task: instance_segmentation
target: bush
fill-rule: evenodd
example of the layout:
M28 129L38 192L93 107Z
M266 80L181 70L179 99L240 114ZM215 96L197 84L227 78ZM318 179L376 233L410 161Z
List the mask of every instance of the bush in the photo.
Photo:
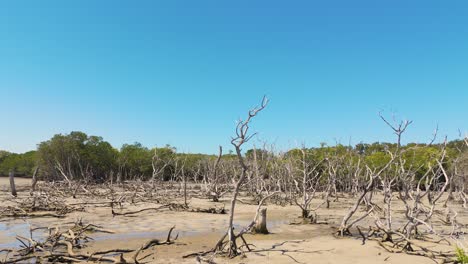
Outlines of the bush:
M456 250L457 262L463 264L468 264L468 256L465 252L463 248L457 247Z

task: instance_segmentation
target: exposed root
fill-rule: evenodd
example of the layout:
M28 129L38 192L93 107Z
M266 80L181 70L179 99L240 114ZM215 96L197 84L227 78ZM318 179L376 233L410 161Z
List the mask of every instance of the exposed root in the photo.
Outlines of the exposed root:
M132 263L136 264L140 263L152 254L147 255L139 258L141 252L154 246L161 245L166 245L173 244L179 235L172 239L171 235L175 227L172 227L169 231L166 240L163 242L157 239L152 239L145 243L139 249L111 249L98 251L90 254L79 251L90 238L84 233L95 232L104 232L108 233L112 232L91 224L84 225L80 220L75 225L61 232L58 227L53 230L49 230L49 236L43 241L39 241L29 238L17 236L17 240L23 245L21 249L17 250L3 250L12 254L0 264L18 263L33 259L38 263L47 262L99 262L122 263ZM132 259L124 257L124 253L131 253L134 252ZM119 257L112 257L106 255L118 253Z

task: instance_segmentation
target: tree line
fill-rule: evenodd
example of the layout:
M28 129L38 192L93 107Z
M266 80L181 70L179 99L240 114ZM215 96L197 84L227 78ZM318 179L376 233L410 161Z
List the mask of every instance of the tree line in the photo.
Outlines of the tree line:
M178 176L183 170L184 178L191 180L198 180L209 174L210 168L216 159L217 155L180 153L173 147L169 145L159 148L148 148L139 143L125 144L119 149L115 148L101 137L97 136L90 136L82 132L72 132L68 134L57 134L50 139L39 144L36 150L18 154L0 150L0 175L6 175L13 170L17 176L31 176L36 167L40 167L39 178L46 180L65 180L69 181L80 180L96 182L120 182L128 180L179 180ZM384 166L391 158L391 154L399 147L397 143L374 142L370 144L362 143L352 146L337 144L333 146L322 144L318 147L308 148L304 147L292 149L285 152L275 152L273 146L265 145L261 148L247 150L245 155L248 162L266 163L263 177L268 178L269 171L267 163L271 163L274 158L276 163L293 158L297 160L305 152L305 156L311 164L322 163L317 170L325 173L326 163L339 160L341 164L363 162L371 168L378 168ZM440 144L409 143L401 147L406 167L417 168L417 173L420 178L440 154L441 148ZM455 161L462 167L468 162L468 148L463 140L454 140L446 143L446 152L444 164L449 170ZM224 163L236 163L236 154L229 153L221 155Z

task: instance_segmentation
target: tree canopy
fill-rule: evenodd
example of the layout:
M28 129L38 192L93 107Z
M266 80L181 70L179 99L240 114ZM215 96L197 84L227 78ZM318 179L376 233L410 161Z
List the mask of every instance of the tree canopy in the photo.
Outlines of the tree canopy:
M155 168L163 168L158 178L164 180L173 179L174 175L182 171L191 177L197 177L203 170L207 169L207 162L215 160L216 155L182 153L178 153L176 149L168 145L158 148L148 148L137 142L130 144L124 144L119 150L101 137L89 135L82 132L75 131L68 134L57 134L50 139L40 143L35 151L18 154L0 150L0 175L7 175L10 171L14 171L16 175L31 176L36 166L40 166L40 176L45 179L52 180L60 179L94 181L121 181L138 178L143 179L151 179ZM397 149L397 143L375 142L370 144L360 143L354 146L349 146L338 144L334 146L323 144L318 147L288 150L283 157L299 160L302 156L302 149L306 154L306 159L317 164L321 162L331 162L338 160L351 163L362 162L372 168L382 168L391 158L390 153ZM409 143L399 149L405 167L419 170L418 174L422 175L432 164L440 154L440 145L432 144ZM447 164L459 165L461 170L465 170L468 150L462 139L447 142ZM271 152L265 149L248 149L246 153L246 159L261 163L269 159L279 158L282 154ZM226 160L235 160L235 155L229 153L222 156ZM343 169L340 173L346 173Z

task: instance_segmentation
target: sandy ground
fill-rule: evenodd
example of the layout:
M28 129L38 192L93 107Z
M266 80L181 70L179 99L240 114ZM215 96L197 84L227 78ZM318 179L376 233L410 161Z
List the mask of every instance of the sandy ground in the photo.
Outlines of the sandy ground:
M71 223L79 219L115 231L115 234L93 234L94 241L90 242L84 251L91 252L102 249L117 248L138 248L146 241L153 238L165 239L168 230L175 225L175 233L179 233L179 239L172 245L157 246L148 251L155 253L150 260L151 263L196 263L194 258L182 259L183 255L212 248L227 226L228 215L166 211L147 211L131 216L112 216L109 206L87 205L84 212L72 212L64 218L0 219L0 249L20 246L15 239L16 235L29 236L29 227L56 226L60 227ZM368 241L363 246L359 237L337 238L332 235L347 210L354 202L350 199L341 199L337 202L333 202L330 209L321 208L317 211L319 222L325 222L329 224L313 224L291 225L292 222L298 222L299 210L297 206L284 206L268 205L268 228L271 234L265 235L246 235L248 242L255 245L254 250L234 259L217 257L213 260L217 263L337 263L435 263L429 259L424 257L388 253L374 241ZM235 222L240 227L250 223L257 206L238 203ZM0 202L2 206L15 204L15 199L9 195L8 180L0 177ZM228 197L220 203L214 203L204 199L191 198L190 205L197 207L221 207L223 202L228 209ZM27 197L30 180L17 178L16 182L20 197ZM459 213L458 221L466 224L468 219L467 211L456 204L452 205ZM152 203L141 203L137 205L126 204L125 211L159 206ZM81 197L77 199L67 198L66 202L70 204L94 201L88 197ZM440 249L454 249L441 244ZM362 222L361 227L371 223Z

